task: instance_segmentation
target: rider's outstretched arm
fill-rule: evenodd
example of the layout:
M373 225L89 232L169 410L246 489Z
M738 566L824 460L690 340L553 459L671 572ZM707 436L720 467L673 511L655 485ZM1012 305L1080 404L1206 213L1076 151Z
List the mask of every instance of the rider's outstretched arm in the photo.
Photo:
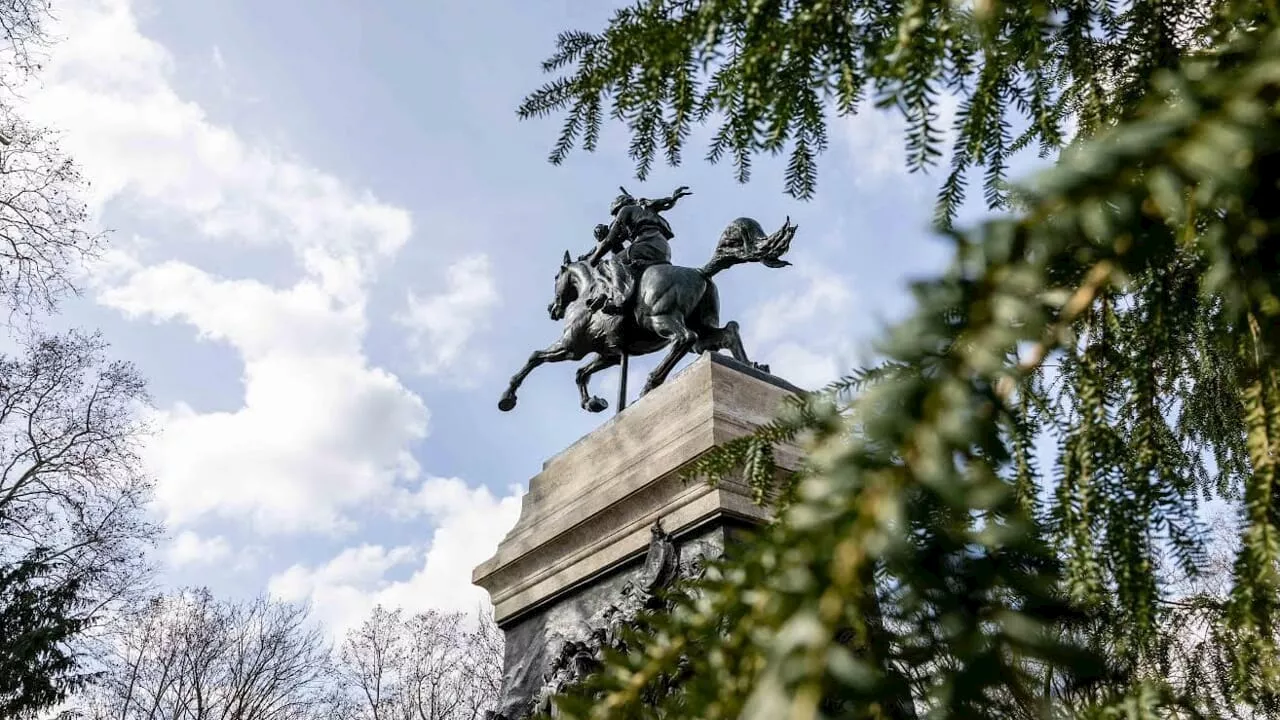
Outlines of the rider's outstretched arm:
M588 260L588 264L595 265L606 254L611 251L615 251L621 247L621 243L626 234L627 218L632 208L628 207L622 209L614 219L609 228L607 235L600 241Z
M643 202L652 210L658 212L664 212L673 208L679 199L690 194L687 188L681 187L671 196L654 200L647 200Z
M648 200L644 203L652 210L658 212L664 212L673 208L679 198L673 197L667 197L654 200Z

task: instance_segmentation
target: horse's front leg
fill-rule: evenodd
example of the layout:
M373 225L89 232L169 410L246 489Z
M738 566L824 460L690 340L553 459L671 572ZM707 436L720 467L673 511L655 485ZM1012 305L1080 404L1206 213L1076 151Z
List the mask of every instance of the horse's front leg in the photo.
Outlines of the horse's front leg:
M578 369L576 375L577 386L580 392L581 406L592 413L600 412L608 408L609 404L604 398L590 395L588 385L590 379L596 372L621 364L621 355L597 355L594 359Z
M504 412L512 410L517 404L516 391L528 375L537 367L548 362L559 362L571 359L576 359L571 351L559 341L546 349L534 351L530 356L523 368L512 377L506 391L502 396L498 404L499 410Z

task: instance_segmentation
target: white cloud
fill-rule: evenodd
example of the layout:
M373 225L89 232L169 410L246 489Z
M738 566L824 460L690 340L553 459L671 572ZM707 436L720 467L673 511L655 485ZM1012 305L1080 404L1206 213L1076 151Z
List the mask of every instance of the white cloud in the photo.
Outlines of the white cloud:
M319 567L294 566L272 578L269 585L271 594L283 600L310 602L316 614L336 637L357 624L377 604L412 611L431 609L471 613L487 601L485 592L471 584L472 568L490 557L517 519L520 511L520 489L513 487L505 497L497 497L485 487L471 487L461 480L449 478L428 478L417 491L396 503L405 513L422 513L433 521L434 532L423 554L406 547L391 550L367 546L349 548ZM384 577L388 571L420 557L422 562L408 579L390 582Z
M64 145L92 181L90 200L98 206L112 198L125 197L138 212L170 211L196 223L203 236L245 243L290 243L300 252L317 249L345 258L390 255L406 241L410 231L408 214L344 187L338 179L318 172L267 148L247 146L232 129L211 124L200 107L179 97L170 84L172 60L163 47L141 34L127 0L71 0L59 6L59 35L66 37L42 77L42 87L32 94L28 109L34 118L66 130Z
M851 368L840 363L840 353L830 351L824 352L793 342L785 342L772 349L769 356L771 372L801 388L811 390L819 389L834 381Z
M849 157L853 180L859 187L868 187L885 181L906 179L910 174L906 163L905 120L897 109L879 109L871 102L863 102L856 115L839 119L840 134ZM959 106L959 97L946 92L939 97L935 109L937 116L935 126L943 132L939 147L946 153L950 149L955 135L953 127Z
M905 125L901 118L889 111L879 109L870 103L864 103L856 115L843 119L841 127L843 140L850 157L854 180L857 185L867 185L895 177L907 177L903 137Z
M271 578L268 584L268 592L278 599L291 602L310 602L315 615L332 634L339 635L358 622L373 606L369 588L376 588L383 584L383 576L389 571L414 559L417 552L411 547L385 548L381 546L366 544L344 550L325 564L315 568L294 565Z
M400 249L412 234L409 213L346 186L338 179L267 148L250 146L230 128L212 124L200 107L179 97L170 85L171 58L161 46L141 34L127 0L69 0L59 8L61 44L30 104L34 119L65 131L64 145L92 183L91 209L99 214L108 202L143 222L155 216L193 231L188 239L224 242L226 247L275 245L290 250L302 276L288 288L214 275L187 263L149 259L157 249L175 251L182 237L168 237L152 245L117 246L110 263L93 279L98 301L135 318L191 324L200 337L231 346L243 360L244 406L230 412L203 413L179 403L159 413L162 434L146 454L157 481L157 504L171 525L179 528L207 515L247 519L264 533L348 528L350 510L385 496L400 482L418 474L408 447L427 432L427 413L422 401L388 372L370 365L363 352L367 292L378 268Z
M749 330L753 345L775 342L792 334L818 319L829 320L834 314L848 310L854 302L855 296L846 278L821 267L808 264L799 264L793 267L795 279L803 285L794 291L776 296L756 307Z
M198 413L181 404L160 414L161 438L146 455L159 481L155 497L171 523L183 524L212 513L235 519L247 514L264 533L345 527L342 510L387 495L398 478L416 477L417 468L406 446L426 433L427 408L386 371L369 367L359 347L364 327L362 307L337 304L322 279L308 278L289 289L273 289L255 281L218 279L187 264L165 263L135 271L124 283L101 291L101 301L130 315L145 315L160 321L183 320L193 325L202 336L231 344L244 360L244 405L235 412Z
M797 285L793 291L778 295L756 306L747 325L749 347L769 364L772 373L806 389L816 389L836 379L846 369L852 349L855 307L858 299L847 278L817 265L799 262L793 269Z
M448 268L444 290L421 298L412 291L408 293L405 309L396 320L409 331L409 345L418 353L419 371L428 375L457 370L474 334L485 327L490 313L499 301L488 257L484 255L472 255L457 261ZM477 358L470 357L467 364L473 373L477 368Z
M166 550L166 557L170 566L176 568L194 565L211 565L227 559L232 555L231 546L223 536L204 538L192 531L184 531L174 538Z

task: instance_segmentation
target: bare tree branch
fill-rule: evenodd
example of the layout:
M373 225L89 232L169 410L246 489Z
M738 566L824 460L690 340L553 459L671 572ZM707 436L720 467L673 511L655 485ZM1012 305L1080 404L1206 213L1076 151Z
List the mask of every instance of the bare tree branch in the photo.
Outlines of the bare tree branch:
M348 702L344 717L353 720L477 720L496 703L501 680L502 638L489 612L481 612L479 626L467 631L468 620L461 614L429 611L406 617L399 610L389 611L379 606L360 627L348 633L338 658L337 681Z
M147 400L144 384L131 365L104 361L105 344L97 334L74 333L37 338L22 357L0 357L0 466L0 565L14 562L36 547L44 548L63 571L61 578L75 577L86 583L88 608L100 608L102 601L136 586L145 573L142 564L143 549L158 535L158 528L146 520L145 504L150 498L150 482L140 470L139 444L147 431L138 411Z
M184 591L154 600L148 611L130 623L103 683L78 701L80 715L95 720L298 720L327 717L325 697L329 691L330 651L318 629L309 621L305 607L259 599L242 603L215 599L206 589Z

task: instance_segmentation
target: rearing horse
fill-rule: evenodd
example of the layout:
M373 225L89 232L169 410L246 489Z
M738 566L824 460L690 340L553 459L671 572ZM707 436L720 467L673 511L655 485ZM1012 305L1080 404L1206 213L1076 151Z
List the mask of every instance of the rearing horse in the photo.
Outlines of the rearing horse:
M787 219L782 228L767 237L758 222L750 218L737 218L723 231L711 260L700 269L667 264L648 266L638 281L630 311L617 316L593 310L586 306L596 280L595 271L584 261L573 261L567 250L555 281L555 298L547 308L552 320L566 320L562 336L547 348L533 352L523 368L513 376L498 405L503 412L513 409L517 403L516 391L531 371L546 362L578 361L594 352L597 356L578 369L576 376L582 408L598 413L609 406L605 399L591 395L587 387L592 374L620 363L624 354L631 356L646 355L668 346L670 351L648 377L642 395L661 384L685 353L728 350L736 360L767 371L768 367L750 362L743 348L737 322L731 321L720 327L718 291L712 279L715 274L737 264L756 262L775 268L790 265L780 258L789 248L797 227Z

